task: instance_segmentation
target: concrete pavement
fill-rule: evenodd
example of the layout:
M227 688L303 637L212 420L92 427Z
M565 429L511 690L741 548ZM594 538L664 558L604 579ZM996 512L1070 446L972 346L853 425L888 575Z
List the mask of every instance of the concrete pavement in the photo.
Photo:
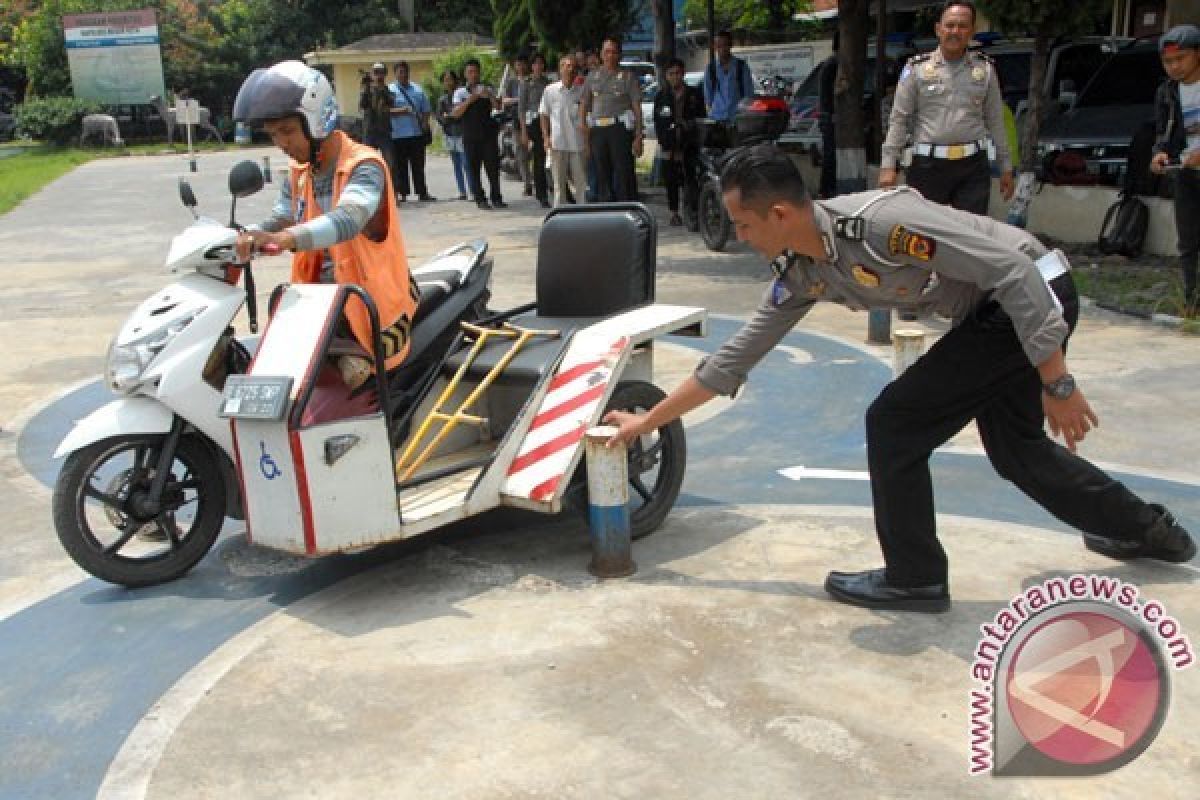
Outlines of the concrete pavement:
M95 161L63 178L0 220L0 244L12 259L0 280L0 366L0 493L8 518L0 564L0 662L9 665L0 699L0 797L101 796L675 797L910 796L1189 796L1200 766L1190 749L1200 688L1193 671L1175 672L1166 723L1148 752L1116 773L1086 780L968 778L969 664L983 624L1021 590L1062 572L1117 576L1163 604L1187 632L1199 631L1194 566L1118 565L1083 551L1078 541L990 473L973 433L963 432L935 462L944 539L951 555L955 610L941 617L881 614L831 604L820 587L828 568L865 568L879 563L864 483L853 480L787 481L776 472L788 466L862 470L860 411L887 377L886 350L861 346L866 316L821 306L763 367L740 400L689 420L690 466L683 499L663 530L636 545L637 576L599 584L584 572L588 544L579 525L514 514L494 515L405 547L313 563L267 554L231 530L197 572L177 584L136 593L84 579L62 554L50 526L46 472L29 469L103 365L104 345L133 305L170 278L159 268L169 237L189 221L174 195L184 158L164 157ZM1083 448L1200 530L1194 401L1197 339L1091 310L1071 343L1070 364L1103 422ZM510 210L485 214L456 200L402 209L409 256L417 261L453 242L485 234L496 257L496 307L530 300L539 209L509 181ZM768 271L745 250L709 254L695 235L660 227L658 298L710 308L722 336L755 307ZM221 220L228 212L223 175L237 158L275 152L203 154L194 182L203 212ZM718 337L690 348L671 346L658 380L669 388ZM430 191L453 197L448 162L430 160ZM285 259L272 259L259 272L264 293L287 273ZM240 204L245 222L264 214L274 195L267 191Z

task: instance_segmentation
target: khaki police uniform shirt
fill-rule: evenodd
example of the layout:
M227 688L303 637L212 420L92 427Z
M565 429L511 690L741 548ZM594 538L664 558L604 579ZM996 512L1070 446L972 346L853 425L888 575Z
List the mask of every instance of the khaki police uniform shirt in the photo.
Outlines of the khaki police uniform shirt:
M913 144L961 144L991 138L996 150L996 160L1002 171L1007 172L1011 167L1004 116L1004 105L997 72L991 60L978 52L969 51L958 62L946 61L939 48L931 53L914 56L906 65L899 79L890 116L887 136L882 148L881 167L895 169L911 133Z
M607 120L618 117L625 112L639 107L641 102L641 92L636 75L632 71L622 70L611 72L602 66L588 73L583 89L590 97L590 108L593 121Z
M821 261L798 256L781 278L773 281L751 320L713 355L703 360L693 374L704 386L719 394L734 395L749 372L819 300L829 300L855 310L902 309L942 315L958 323L988 299L997 301L1012 320L1023 349L1033 366L1044 362L1061 347L1069 331L1058 303L1033 262L1048 252L1036 238L1022 229L925 200L917 191L902 187L852 194L814 203L814 214L825 241L827 258Z

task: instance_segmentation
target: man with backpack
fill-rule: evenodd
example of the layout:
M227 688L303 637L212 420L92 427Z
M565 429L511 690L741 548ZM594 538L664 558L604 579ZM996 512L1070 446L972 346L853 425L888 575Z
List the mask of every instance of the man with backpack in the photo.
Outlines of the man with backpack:
M1156 141L1150 170L1161 175L1169 165L1175 165L1174 202L1180 260L1184 284L1184 307L1186 316L1196 316L1200 303L1200 289L1197 285L1197 264L1200 247L1200 227L1196 224L1200 217L1200 26L1185 24L1174 27L1162 36L1159 43L1160 59L1169 78L1159 88L1156 98Z
M744 98L754 95L753 77L749 68L745 61L732 55L732 34L728 31L720 31L714 39L715 57L709 64L704 73L703 90L709 118L726 123L733 123L739 102Z

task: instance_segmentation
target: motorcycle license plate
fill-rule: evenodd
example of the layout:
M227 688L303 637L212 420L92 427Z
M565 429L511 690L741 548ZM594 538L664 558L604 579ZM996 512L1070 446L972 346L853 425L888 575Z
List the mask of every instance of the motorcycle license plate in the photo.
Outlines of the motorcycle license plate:
M229 375L226 381L221 407L218 413L220 417L243 419L278 420L282 418L287 406L293 380L292 376Z

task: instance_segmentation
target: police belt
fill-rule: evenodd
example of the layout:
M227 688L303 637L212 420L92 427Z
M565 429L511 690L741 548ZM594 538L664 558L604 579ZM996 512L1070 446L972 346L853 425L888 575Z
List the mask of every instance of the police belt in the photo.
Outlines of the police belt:
M913 150L914 155L931 157L939 159L952 160L957 160L969 157L986 150L986 143L982 140L979 140L960 144L944 145L936 145L928 143L918 143L914 145Z

